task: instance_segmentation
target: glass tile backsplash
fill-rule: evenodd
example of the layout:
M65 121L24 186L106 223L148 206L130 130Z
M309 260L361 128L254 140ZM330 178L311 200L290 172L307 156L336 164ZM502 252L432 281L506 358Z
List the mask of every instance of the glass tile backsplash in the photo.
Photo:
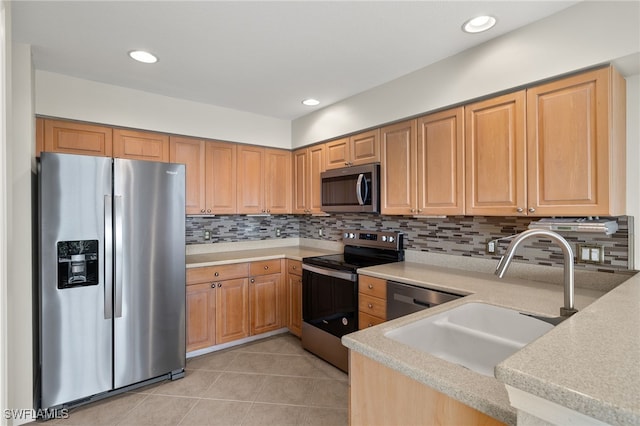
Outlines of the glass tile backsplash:
M363 214L337 214L328 216L300 216L296 215L246 216L237 215L208 217L186 217L186 244L248 241L295 237L336 241L342 241L342 229L359 229L399 231L405 233L405 249L445 254L493 259L498 260L509 242L500 242L498 254L486 254L486 244L488 240L504 237L526 230L529 223L538 218L507 217L455 216L440 218L416 218L408 216L390 216ZM619 228L614 235L579 233L562 233L575 251L576 244L596 244L604 247L605 264L576 264L576 268L595 271L614 272L628 269L630 249L630 232L633 228L633 217L621 216L616 218ZM518 253L516 260L547 266L562 266L562 256L560 250L548 241L540 239L527 244ZM210 239L205 241L205 231L209 231Z

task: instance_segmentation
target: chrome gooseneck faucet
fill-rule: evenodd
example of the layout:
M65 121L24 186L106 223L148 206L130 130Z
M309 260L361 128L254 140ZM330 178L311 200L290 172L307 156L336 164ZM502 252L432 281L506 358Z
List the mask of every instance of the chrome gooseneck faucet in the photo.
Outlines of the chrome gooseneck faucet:
M564 306L560 308L560 313L561 317L568 317L578 312L574 307L574 272L573 253L570 245L562 236L552 231L540 229L530 229L514 236L505 253L500 260L496 268L495 274L502 278L511 262L517 248L524 240L534 237L545 237L550 239L558 244L562 250L564 259Z

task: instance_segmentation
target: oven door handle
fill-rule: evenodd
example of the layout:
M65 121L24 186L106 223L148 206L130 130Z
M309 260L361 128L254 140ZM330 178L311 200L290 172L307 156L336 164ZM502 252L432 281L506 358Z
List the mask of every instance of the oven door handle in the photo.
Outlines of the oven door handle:
M303 270L305 270L322 275L328 276L336 278L350 281L357 282L357 274L330 269L318 267L306 264L302 265Z

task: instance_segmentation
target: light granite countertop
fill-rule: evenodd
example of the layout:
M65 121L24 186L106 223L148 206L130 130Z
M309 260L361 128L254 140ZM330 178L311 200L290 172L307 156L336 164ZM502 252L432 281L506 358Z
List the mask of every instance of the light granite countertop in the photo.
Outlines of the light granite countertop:
M191 268L246 262L286 258L300 261L305 257L342 253L342 245L329 242L322 242L300 239L285 239L283 240L268 240L255 242L206 244L195 246L187 246L186 267Z
M468 302L483 302L540 315L557 316L563 301L563 286L516 278L499 279L492 274L473 272L412 262L402 262L359 269L359 273L381 278L468 295L455 301L378 325L343 337L342 341L345 346L360 353L508 424L516 424L516 410L510 406L505 383L612 424L640 424L640 320L640 279L634 276L602 297L603 291L576 287L575 302L578 313L501 363L496 369L498 378L488 377L386 338L384 332Z

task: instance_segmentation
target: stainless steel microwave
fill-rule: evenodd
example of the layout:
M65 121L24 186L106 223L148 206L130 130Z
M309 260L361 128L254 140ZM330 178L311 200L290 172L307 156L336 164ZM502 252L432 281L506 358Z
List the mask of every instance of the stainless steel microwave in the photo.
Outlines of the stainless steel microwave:
M379 186L380 176L380 163L373 163L364 165L331 170L321 173L322 189L322 211L327 212L369 212L378 213L380 209L380 190Z

